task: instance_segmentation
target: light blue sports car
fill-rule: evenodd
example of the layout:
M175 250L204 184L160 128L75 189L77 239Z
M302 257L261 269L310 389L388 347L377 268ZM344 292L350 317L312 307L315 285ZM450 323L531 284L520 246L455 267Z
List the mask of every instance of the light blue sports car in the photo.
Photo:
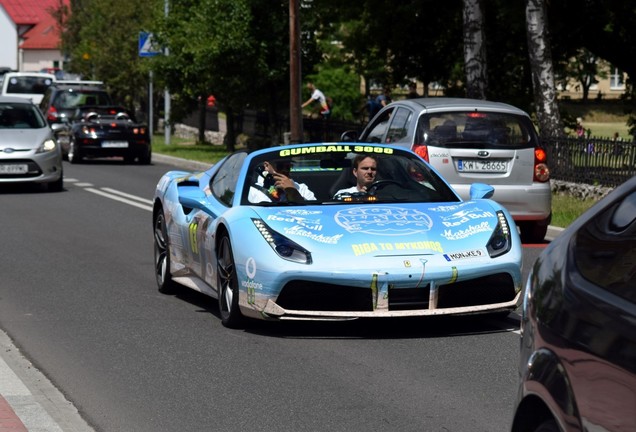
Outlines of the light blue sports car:
M153 216L156 278L160 292L170 293L182 285L218 299L222 324L232 328L241 326L245 317L273 320L345 320L366 317L395 317L503 312L516 309L520 302L522 250L517 228L507 210L490 199L494 189L486 184L473 184L470 201L463 201L427 163L409 150L385 145L340 143L317 143L275 147L251 152L237 151L203 172L170 171L163 176L156 187Z

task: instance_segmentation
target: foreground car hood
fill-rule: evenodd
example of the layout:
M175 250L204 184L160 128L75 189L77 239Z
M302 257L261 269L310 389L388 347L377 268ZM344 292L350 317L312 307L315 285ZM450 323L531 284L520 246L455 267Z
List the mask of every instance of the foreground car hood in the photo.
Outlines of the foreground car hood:
M331 245L330 251L338 250L354 256L394 256L416 254L444 253L469 249L479 249L485 252L485 247L498 223L497 210L487 201L470 201L443 205L436 204L428 207L418 204L369 204L338 206L309 206L300 208L262 207L254 208L262 220L273 229L311 251Z
M52 137L50 129L45 127L40 129L0 129L0 148L4 149L9 148L17 150L34 149L38 147L47 139Z

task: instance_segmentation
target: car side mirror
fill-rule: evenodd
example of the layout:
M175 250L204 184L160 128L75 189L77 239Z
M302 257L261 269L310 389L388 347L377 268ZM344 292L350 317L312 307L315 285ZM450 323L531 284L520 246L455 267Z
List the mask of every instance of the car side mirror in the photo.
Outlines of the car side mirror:
M67 126L67 122L65 121L61 123L54 123L50 125L51 129L54 131L52 132L57 132L63 129Z
M202 208L206 206L206 196L204 192L197 186L185 186L179 188L179 203L186 209Z
M489 199L494 195L495 189L490 185L482 183L473 183L470 188L470 200L483 199Z

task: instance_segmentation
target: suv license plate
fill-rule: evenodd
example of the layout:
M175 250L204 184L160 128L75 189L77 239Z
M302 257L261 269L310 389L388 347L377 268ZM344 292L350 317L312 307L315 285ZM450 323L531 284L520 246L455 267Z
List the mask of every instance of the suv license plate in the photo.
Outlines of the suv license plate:
M25 164L2 164L4 165L0 165L0 174L24 174L28 172L28 166Z
M473 172L496 173L505 173L508 169L508 165L507 161L497 160L466 160L459 159L457 162L457 167L458 171L465 172Z

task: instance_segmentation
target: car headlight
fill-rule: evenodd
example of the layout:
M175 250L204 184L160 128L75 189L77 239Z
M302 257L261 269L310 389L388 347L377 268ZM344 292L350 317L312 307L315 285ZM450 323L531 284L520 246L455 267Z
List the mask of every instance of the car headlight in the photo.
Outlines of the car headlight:
M273 250L282 258L294 262L305 264L311 264L312 262L311 253L296 243L277 232L272 229L260 219L252 219L257 229Z
M506 218L502 211L497 211L498 222L492 235L487 244L487 249L490 256L492 258L505 254L510 250L512 243L510 231L510 227Z
M55 150L57 145L55 141L51 139L47 139L40 145L36 151L36 153L44 153L48 152L53 151Z

